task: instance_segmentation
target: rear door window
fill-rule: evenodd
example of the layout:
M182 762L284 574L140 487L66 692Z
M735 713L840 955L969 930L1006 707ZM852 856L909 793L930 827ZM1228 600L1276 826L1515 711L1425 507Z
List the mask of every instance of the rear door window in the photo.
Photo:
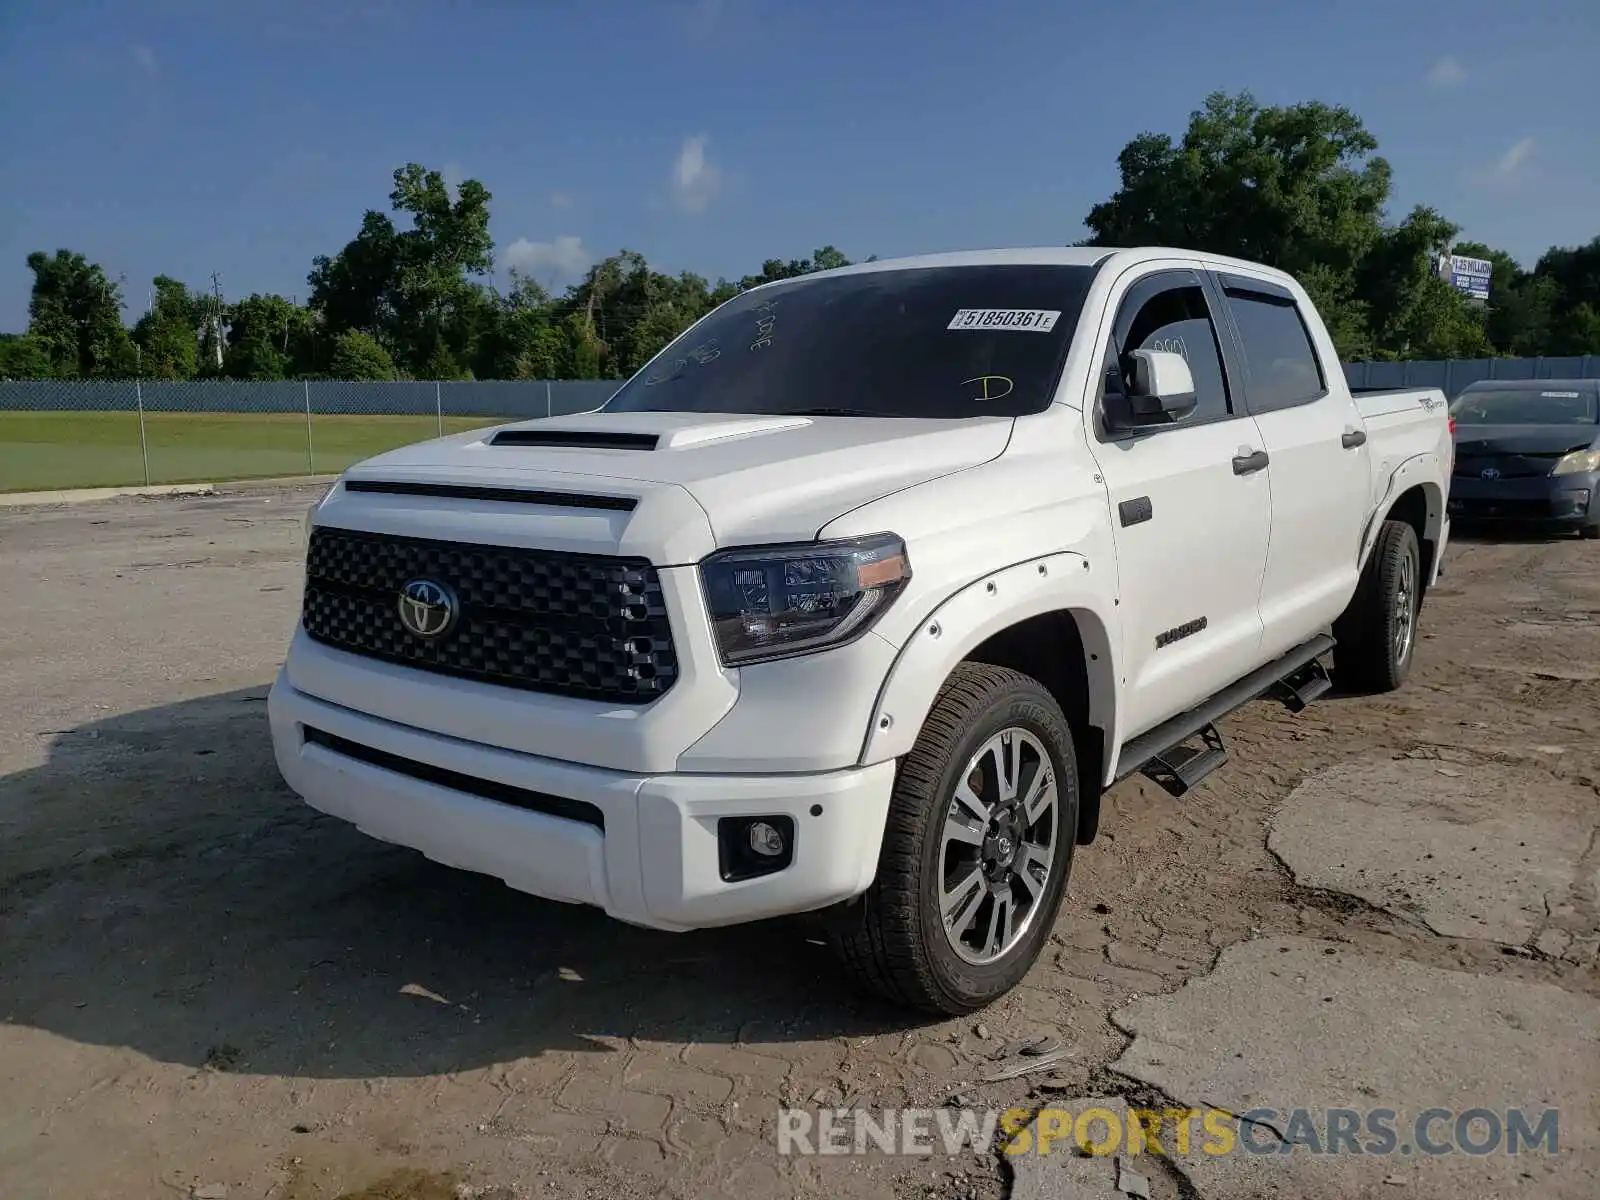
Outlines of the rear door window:
M1271 295L1227 287L1227 303L1244 353L1249 384L1249 405L1252 412L1261 413L1300 405L1320 398L1328 390L1319 361L1298 307L1292 297Z

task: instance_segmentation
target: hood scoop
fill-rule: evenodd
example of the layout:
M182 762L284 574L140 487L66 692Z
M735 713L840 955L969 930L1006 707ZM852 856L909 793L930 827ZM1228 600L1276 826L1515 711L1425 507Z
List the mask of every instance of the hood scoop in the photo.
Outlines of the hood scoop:
M790 430L814 424L810 417L789 415L773 416L724 416L719 414L643 413L590 414L562 421L558 427L544 427L549 418L536 424L499 429L482 444L492 448L510 447L586 450L653 451L681 450L707 444Z
M500 431L491 436L490 446L534 447L652 451L658 447L659 436L655 434L596 430L512 428Z

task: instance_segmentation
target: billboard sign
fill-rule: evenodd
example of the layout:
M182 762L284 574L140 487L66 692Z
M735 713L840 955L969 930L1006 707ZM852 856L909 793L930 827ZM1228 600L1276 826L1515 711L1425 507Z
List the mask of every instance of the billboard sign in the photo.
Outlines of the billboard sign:
M1440 255L1437 266L1438 275L1460 291L1477 301L1486 301L1489 296L1493 265L1491 261L1452 254Z

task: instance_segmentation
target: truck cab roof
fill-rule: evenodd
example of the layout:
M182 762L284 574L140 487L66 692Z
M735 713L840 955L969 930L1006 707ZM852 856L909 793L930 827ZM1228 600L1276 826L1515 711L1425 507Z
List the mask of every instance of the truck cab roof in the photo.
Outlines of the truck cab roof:
M1264 274L1289 283L1293 278L1286 273L1259 263L1190 249L1163 246L1121 247L1050 246L1044 245L949 251L868 261L806 275L805 279L900 270L948 267L1022 265L1099 267L1113 263L1120 267L1158 259L1184 258L1200 260L1213 267ZM776 287L793 280L780 280L760 286Z

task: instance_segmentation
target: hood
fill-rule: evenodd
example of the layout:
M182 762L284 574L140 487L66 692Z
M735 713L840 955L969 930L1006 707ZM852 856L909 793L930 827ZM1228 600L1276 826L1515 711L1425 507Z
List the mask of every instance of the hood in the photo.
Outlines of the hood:
M1458 456L1507 455L1558 455L1590 448L1600 436L1600 429L1593 425L1457 425L1456 448Z
M1008 416L953 420L842 417L599 412L513 423L408 446L358 463L317 513L317 522L395 533L600 552L642 554L662 566L690 562L719 547L810 540L825 524L873 499L995 459L1008 443L1013 422ZM514 502L520 492L544 493L550 504Z

